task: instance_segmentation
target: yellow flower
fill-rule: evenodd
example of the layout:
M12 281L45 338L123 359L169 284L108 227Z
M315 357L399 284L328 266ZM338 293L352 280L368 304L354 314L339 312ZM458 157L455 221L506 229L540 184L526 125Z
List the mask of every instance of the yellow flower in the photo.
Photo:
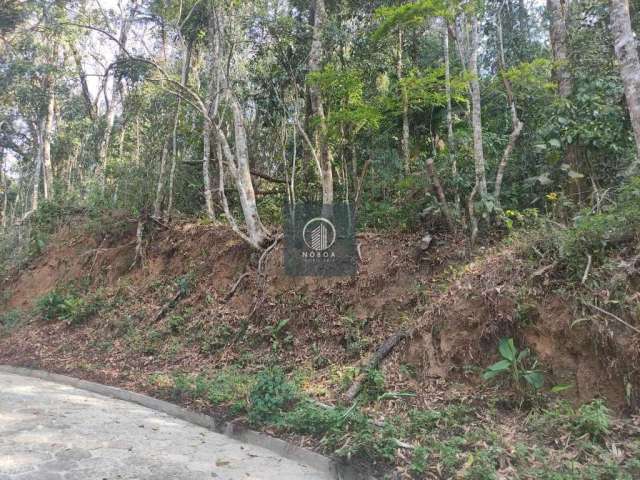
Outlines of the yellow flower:
M551 202L554 202L558 200L558 194L555 192L551 192L546 195L546 199Z

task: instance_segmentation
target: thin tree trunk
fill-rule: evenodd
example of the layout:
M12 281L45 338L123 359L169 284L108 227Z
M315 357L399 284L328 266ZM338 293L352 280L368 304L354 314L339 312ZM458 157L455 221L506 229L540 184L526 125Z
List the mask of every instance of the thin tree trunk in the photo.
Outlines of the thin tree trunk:
M501 187L506 167L511 153L521 133L524 126L523 122L518 118L516 105L512 87L510 80L506 76L506 69L503 42L501 12L501 8L497 14L498 54L498 60L500 73L506 92L507 100L511 115L512 130L498 167L494 188L494 196L497 206L500 207L500 199Z
M553 58L555 62L554 76L558 85L558 92L560 96L564 98L569 96L572 92L573 84L572 78L569 71L568 58L567 33L566 16L566 4L563 0L547 0L547 9L549 12L551 20L550 25L550 41L552 49Z
M69 49L71 50L76 66L78 76L80 80L81 88L86 107L87 113L92 120L96 119L95 107L93 103L88 85L87 78L82 63L82 59L78 50L75 46L73 42L68 42Z
M39 129L40 131L38 134L38 147L33 178L33 186L32 199L30 213L38 209L39 202L39 190L42 165L43 147L42 149L43 144L40 132L45 129Z
M451 172L454 179L456 179L458 175L456 152L456 147L453 126L452 104L451 93L451 82L450 65L449 42L449 36L448 25L445 23L443 34L443 45L445 76L445 90L447 106L447 149L451 163ZM455 208L458 209L460 204L460 195L457 186L455 188Z
M181 101L181 97L178 97L172 135L172 160L169 181L168 202L165 214L166 217L170 217L173 207L173 199L176 167L178 154L177 153L177 133L180 117ZM181 80L180 82L183 86L187 84L191 55L191 52L193 43L191 40L186 46L182 63Z
M234 179L237 187L248 233L250 238L259 246L264 247L268 237L265 229L261 222L258 213L254 190L251 177L247 143L246 130L240 106L235 98L231 97L231 106L234 120L235 154L237 165L237 170L234 175Z
M138 114L136 117L136 132L135 130L136 138L135 161L135 166L140 166L141 156L141 141L140 124L140 120Z
M566 99L571 95L573 88L573 79L569 67L568 41L567 24L567 10L568 4L563 0L547 0L547 9L550 15L551 20L550 25L550 41L554 63L554 76L558 86L558 94L561 98ZM573 143L566 146L565 154L565 161L573 171L579 171L577 145ZM569 178L569 183L568 187L570 197L574 197L579 202L580 187L579 180Z
M211 185L210 165L211 149L211 128L206 121L203 127L203 171L204 193L207 216L211 221L215 220L215 212L213 204Z
M469 56L469 71L472 77L470 83L470 88L472 104L472 118L473 140L475 175L475 183L477 187L477 192L483 200L487 196L486 170L483 149L481 112L481 99L479 79L479 73L477 65L477 60L479 45L479 28L477 16L474 13L471 18L471 38Z
M156 194L154 204L154 212L153 216L157 219L161 219L162 213L161 207L162 205L162 193L165 181L165 172L166 164L167 148L166 141L163 141L159 174L156 189Z
M440 206L443 215L451 232L454 230L454 225L443 188L436 170L434 166L434 161L431 157L426 160L427 173L434 187Z
M119 97L121 104L124 100L124 90L118 79L114 76L112 81L110 98L108 100L107 110L105 116L105 129L99 145L98 156L98 164L97 168L98 178L103 188L106 184L106 166L108 154L115 117L116 112L115 107L116 99ZM126 18L123 13L119 35L119 54L124 54L130 29L133 23L133 20L137 12L138 5L135 2Z
M44 198L47 199L51 198L53 194L53 168L51 158L51 142L53 135L53 130L55 107L55 96L52 90L54 85L50 85L49 97L47 103L47 108L43 124L43 130L41 134L42 142L42 167L44 175Z
M220 144L223 156L229 169L237 189L247 231L246 236L232 223L232 228L244 239L254 247L258 249L264 248L269 240L269 236L259 217L250 170L246 129L243 116L243 111L231 87L231 83L227 77L228 70L221 59L226 58L222 24L224 19L220 13L213 10L208 30L212 40L211 57L214 74L210 83L209 89L210 95L214 95L204 113L206 120L206 125L210 130L207 136L214 132L216 142ZM233 122L234 142L232 151L225 133L221 128L218 109L220 98L219 91L224 92L224 98L231 110Z
M630 174L637 170L640 165L640 62L638 54L637 45L631 23L628 0L611 0L610 7L611 30L614 38L614 48L620 68L620 73L624 87L626 101L633 130L636 144L637 155L635 160L628 169L627 174Z
M1 214L1 225L3 232L6 227L7 223L8 192L8 184L7 177L5 172L4 149L0 146L0 185L2 189L3 194L3 198Z
M334 196L333 189L333 177L331 156L328 143L327 134L327 129L323 104L322 94L318 85L310 85L309 90L312 114L317 118L318 125L315 132L316 141L320 155L320 175L322 186L322 192L323 204L328 205L332 205ZM314 18L311 49L309 54L308 67L310 73L320 72L322 67L321 63L324 55L324 48L322 42L322 36L326 19L326 14L324 0L315 0L313 4L314 6Z
M399 29L398 34L398 39L397 62L396 69L398 81L400 85L401 98L402 102L402 128L401 149L404 168L406 174L410 174L410 155L409 144L410 130L408 114L408 96L406 87L402 85L403 73L403 36L402 29Z

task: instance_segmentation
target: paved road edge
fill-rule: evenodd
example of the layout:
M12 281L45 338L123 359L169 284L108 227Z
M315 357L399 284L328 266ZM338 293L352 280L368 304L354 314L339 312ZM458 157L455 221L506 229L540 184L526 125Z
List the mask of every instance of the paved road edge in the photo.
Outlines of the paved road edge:
M0 373L6 373L30 377L67 385L101 395L138 404L204 428L223 434L228 437L255 446L267 449L287 459L299 462L313 468L338 480L355 480L372 479L368 475L364 475L349 466L342 465L331 459L310 450L289 443L283 440L255 431L239 427L232 423L223 423L216 421L213 417L186 409L177 405L145 395L118 388L59 374L51 373L46 371L0 364Z

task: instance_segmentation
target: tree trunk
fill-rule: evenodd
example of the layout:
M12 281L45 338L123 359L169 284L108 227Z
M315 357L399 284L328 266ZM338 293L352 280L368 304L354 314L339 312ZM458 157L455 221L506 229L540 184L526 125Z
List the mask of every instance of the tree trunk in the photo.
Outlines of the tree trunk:
M445 89L447 108L447 112L446 116L447 122L447 149L451 163L451 172L454 179L458 176L455 140L453 128L452 102L451 95L450 55L449 52L449 33L447 24L445 23L443 34L443 49L445 73ZM455 208L458 209L460 204L460 197L457 186L455 189Z
M610 13L611 29L614 39L614 49L619 63L620 73L624 87L626 101L636 143L637 155L635 160L628 169L628 174L634 173L640 165L640 64L636 42L631 23L628 0L610 0Z
M501 8L497 14L498 54L499 73L502 78L506 93L508 106L510 110L511 116L512 130L498 167L494 188L494 196L497 206L500 207L500 199L501 187L505 170L512 151L522 131L524 125L518 117L516 105L512 87L510 80L506 76L506 70L503 41L501 14Z
M1 227L3 231L6 227L7 221L8 193L8 184L7 177L5 172L4 149L0 146L0 187L2 188L3 198L2 205L2 209L0 213L1 219Z
M124 101L124 89L117 78L113 76L110 95L105 116L105 129L99 145L97 171L99 180L104 188L106 184L106 166L108 154L115 117L115 104L118 97L121 103ZM119 35L119 53L123 56L126 46L129 32L137 11L138 6L135 2L126 18L123 13Z
M175 173L177 162L177 131L180 117L181 101L181 97L178 97L174 122L172 137L172 161L169 179L168 196L168 202L166 210L166 217L170 217L173 207L173 195L175 179ZM180 82L183 86L187 84L193 42L189 41L185 48L182 65L181 78Z
M550 15L551 20L550 25L550 41L552 50L553 58L555 62L554 76L558 85L558 92L561 97L566 98L571 94L573 86L572 78L568 68L568 47L567 45L566 4L564 0L547 0L547 9Z
M454 230L454 224L448 205L445 194L443 189L437 172L434 165L434 160L430 157L426 162L427 173L432 183L441 208L442 213L451 232Z
M222 59L226 58L225 46L223 34L223 24L224 18L222 13L214 10L211 14L209 26L209 32L211 40L211 58L213 73L209 88L210 99L203 113L206 119L205 128L210 130L204 136L210 139L211 132L215 134L215 141L219 145L221 152L219 156L225 160L233 179L238 193L247 231L246 235L239 229L224 202L225 214L229 220L234 231L255 248L260 249L265 247L270 238L259 217L253 185L251 177L246 130L243 115L243 111L227 76L229 71ZM231 110L233 125L234 139L232 151L226 134L220 125L224 119L219 118L219 105L221 97L226 101ZM221 182L225 173L221 169L220 174ZM207 157L205 163L209 162Z
M398 35L398 40L397 63L396 68L398 81L400 85L400 89L402 102L402 128L401 149L404 168L406 174L410 174L410 154L409 145L410 131L408 115L408 96L406 87L401 85L401 82L403 78L403 59L402 55L403 51L403 37L402 30L399 28Z
M310 85L309 90L311 105L311 109L318 122L315 134L316 141L320 155L320 175L322 186L323 205L333 205L333 188L332 165L327 136L327 129L324 111L322 94L318 85ZM324 49L322 43L322 36L326 19L326 14L324 0L316 0L313 2L314 8L314 19L311 49L309 54L308 67L310 74L321 71L321 64L324 53Z
M165 141L163 141L159 174L156 190L156 194L154 204L154 211L153 216L157 219L161 219L162 212L161 208L162 204L162 193L165 181L166 155L167 157L167 146Z
M73 42L68 42L69 49L71 50L76 66L78 76L80 81L82 93L88 115L92 120L96 119L95 107L93 103L87 81L87 77L82 64L82 59L80 54Z
M39 195L40 179L42 167L43 149L43 142L41 136L41 132L44 131L44 128L40 128L38 134L38 148L36 157L35 168L33 178L33 186L32 199L30 213L38 209L39 202ZM41 120L41 123L44 123L44 120Z
M42 146L42 165L44 180L44 198L47 199L51 198L53 193L53 170L51 158L51 142L53 135L53 129L55 109L55 97L53 90L52 79L50 78L47 83L49 84L48 89L48 93L47 106L41 132Z
M236 168L233 176L237 187L248 233L252 241L257 245L261 247L265 246L268 239L268 235L258 215L256 200L250 172L250 168L247 143L246 130L240 106L235 98L231 96L231 106L233 114L234 125Z
M203 171L204 193L207 216L211 221L215 220L215 212L213 204L211 185L210 165L211 149L211 128L206 121L203 127Z
M566 99L571 95L573 88L573 79L569 67L567 23L567 3L563 0L547 0L547 9L551 19L549 32L553 58L555 64L554 73L554 77L558 87L558 94L561 98ZM567 145L565 152L565 161L573 171L579 171L577 145L574 143ZM569 196L575 199L579 203L580 186L579 181L569 178L568 190Z
M471 76L470 87L472 110L473 148L474 154L475 176L475 183L477 187L477 193L482 200L487 196L486 170L483 149L481 112L481 99L479 79L479 73L477 65L477 61L479 45L479 28L477 16L474 14L471 19L471 38L469 56L469 72Z

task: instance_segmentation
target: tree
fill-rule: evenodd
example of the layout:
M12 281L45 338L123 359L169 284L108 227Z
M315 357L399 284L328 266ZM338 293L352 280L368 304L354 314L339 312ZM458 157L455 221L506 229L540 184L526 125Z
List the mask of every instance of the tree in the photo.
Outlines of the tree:
M619 63L620 73L624 86L625 96L636 144L636 157L629 169L629 173L637 169L640 164L640 61L638 56L637 43L631 25L628 0L610 0L610 9L611 30L614 38L614 49Z
M327 138L327 129L322 94L318 86L309 85L309 94L312 114L317 125L314 129L315 142L319 153L319 171L322 187L322 199L324 205L332 205L334 200L333 183L333 173L332 160ZM312 41L309 53L308 70L310 74L321 72L324 53L324 47L322 38L326 21L326 13L324 0L314 0L311 18L313 18Z

